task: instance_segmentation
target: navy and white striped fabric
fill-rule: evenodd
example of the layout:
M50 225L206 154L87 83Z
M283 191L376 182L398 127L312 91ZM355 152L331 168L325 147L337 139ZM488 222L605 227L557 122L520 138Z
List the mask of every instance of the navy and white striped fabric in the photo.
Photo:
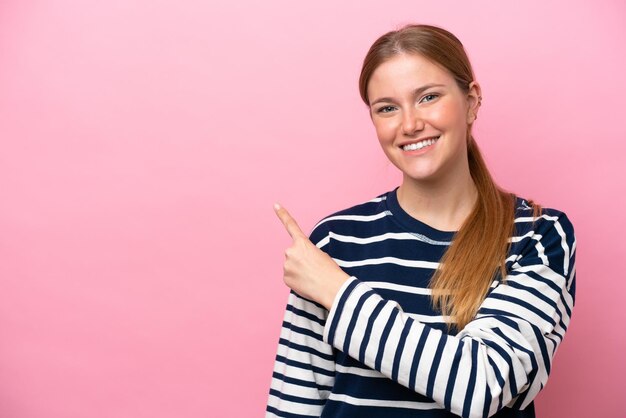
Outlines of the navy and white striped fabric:
M340 290L330 311L291 292L284 319L267 407L267 417L485 417L534 417L533 399L546 384L554 354L569 324L575 298L575 239L572 225L564 213L545 208L540 218L532 218L532 211L523 199L517 199L515 232L507 262L506 281L495 280L475 319L457 334L447 332L444 317L432 308L428 283L454 233L436 230L408 215L397 203L396 189L369 201L326 217L315 226L309 238L331 256L351 277Z

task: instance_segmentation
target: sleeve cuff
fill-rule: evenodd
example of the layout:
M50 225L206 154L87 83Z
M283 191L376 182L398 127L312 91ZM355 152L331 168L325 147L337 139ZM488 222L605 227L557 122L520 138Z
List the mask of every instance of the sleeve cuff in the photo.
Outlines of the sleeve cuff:
M346 302L355 289L361 282L356 277L352 276L341 286L334 300L326 321L323 334L323 341L331 345L333 344L339 320Z

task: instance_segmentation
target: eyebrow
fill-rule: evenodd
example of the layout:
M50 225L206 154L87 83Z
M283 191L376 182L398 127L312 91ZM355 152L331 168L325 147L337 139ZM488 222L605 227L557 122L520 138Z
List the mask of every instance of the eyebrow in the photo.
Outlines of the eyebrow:
M420 94L424 91L430 88L435 87L445 87L445 85L443 84L427 84L418 88L413 91L413 95L416 96ZM394 102L394 99L389 97L384 97L378 99L371 103L370 102L370 106L372 106L380 102Z

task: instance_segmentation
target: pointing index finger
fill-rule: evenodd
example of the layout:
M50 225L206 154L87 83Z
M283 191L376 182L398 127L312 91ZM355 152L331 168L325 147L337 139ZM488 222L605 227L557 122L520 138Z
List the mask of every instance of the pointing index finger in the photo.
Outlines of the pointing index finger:
M275 211L278 217L283 224L290 236L294 239L302 237L306 237L293 217L289 213L286 209L282 207L277 203L275 203L274 206Z

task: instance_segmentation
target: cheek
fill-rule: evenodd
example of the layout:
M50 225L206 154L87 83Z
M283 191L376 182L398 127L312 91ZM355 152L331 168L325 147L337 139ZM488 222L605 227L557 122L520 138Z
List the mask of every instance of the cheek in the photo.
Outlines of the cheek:
M379 120L374 122L374 126L379 142L384 143L392 142L395 137L395 131L394 126L395 126L391 120L385 119L387 120Z
M430 121L436 126L451 128L456 126L461 127L466 125L466 114L462 107L454 103L447 103L434 109L430 114Z
M443 127L447 127L453 122L455 118L455 114L454 110L449 107L451 106L440 106L433 109L429 114L429 120L434 126Z

